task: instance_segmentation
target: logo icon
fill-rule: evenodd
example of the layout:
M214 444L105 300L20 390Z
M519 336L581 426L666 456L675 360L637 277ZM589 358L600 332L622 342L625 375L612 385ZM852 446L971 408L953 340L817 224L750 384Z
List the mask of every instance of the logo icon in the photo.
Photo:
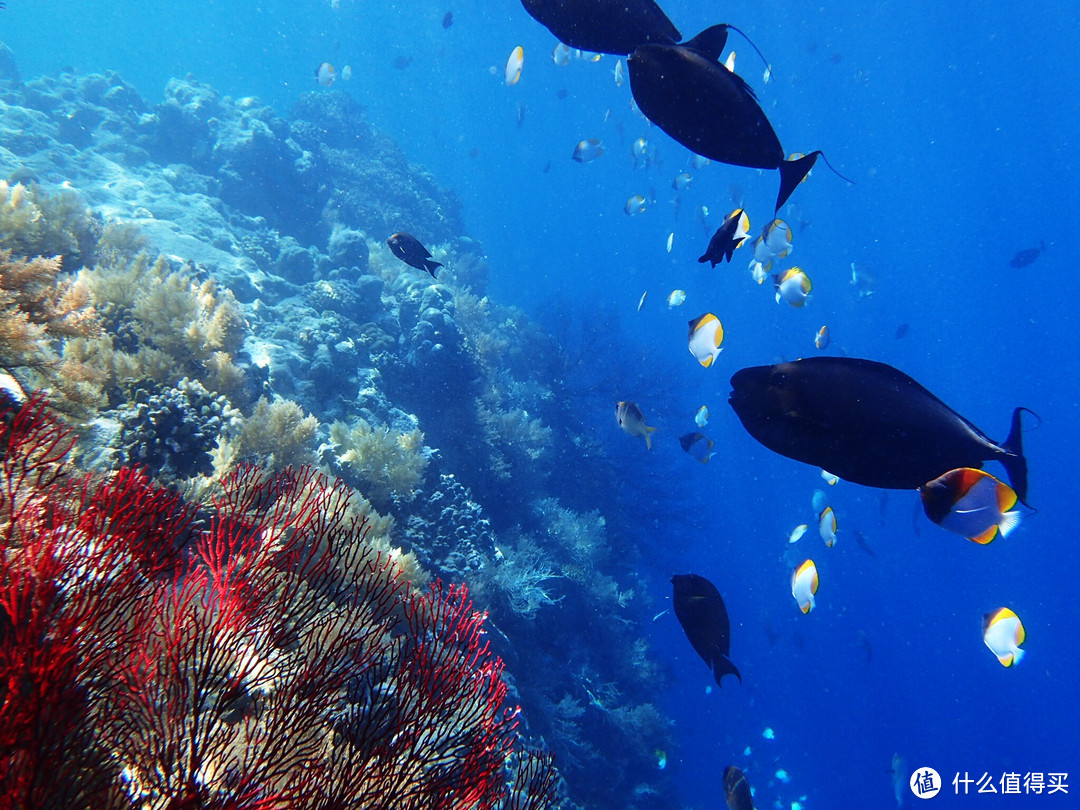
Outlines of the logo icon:
M920 767L913 772L909 780L910 789L915 796L921 799L928 799L936 796L942 786L941 779L937 771L928 767Z

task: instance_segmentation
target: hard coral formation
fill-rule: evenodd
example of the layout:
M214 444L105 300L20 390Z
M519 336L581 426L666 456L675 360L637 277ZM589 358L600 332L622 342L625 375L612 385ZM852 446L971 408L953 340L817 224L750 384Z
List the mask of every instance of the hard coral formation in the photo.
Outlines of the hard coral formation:
M358 807L391 810L545 808L555 803L555 772L549 758L521 746L499 661L483 638L484 615L475 611L463 587L412 592L391 565L367 544L369 525L349 509L349 490L310 471L291 471L267 478L250 467L231 476L196 534L193 510L136 475L107 482L64 475L68 440L33 402L0 426L0 491L5 492L0 511L0 680L17 699L0 701L0 801L6 806L56 808L213 806ZM148 541L170 553L157 556Z
M432 490L424 493L417 507L412 510L405 521L405 541L425 566L446 578L471 580L475 583L484 581L469 576L482 571L495 554L494 536L489 521L484 517L482 507L471 498L467 489L451 474L441 474Z

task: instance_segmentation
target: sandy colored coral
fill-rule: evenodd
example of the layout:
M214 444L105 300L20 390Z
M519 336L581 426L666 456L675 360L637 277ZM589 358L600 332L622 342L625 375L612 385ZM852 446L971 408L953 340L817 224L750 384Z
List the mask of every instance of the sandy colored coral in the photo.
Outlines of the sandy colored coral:
M415 491L421 482L428 463L428 453L424 447L424 434L416 429L401 433L396 432L385 426L374 427L361 418L351 425L339 421L332 424L330 430L331 440L338 448L338 459L343 466L357 476L362 483L361 489L369 497L377 501L393 497L408 501L415 497Z
M313 415L306 415L301 407L291 400L279 399L271 401L262 396L257 402L251 415L245 419L239 435L239 445L236 449L236 457L245 461L256 461L267 469L280 469L287 466L306 463L314 458L312 441L320 423Z

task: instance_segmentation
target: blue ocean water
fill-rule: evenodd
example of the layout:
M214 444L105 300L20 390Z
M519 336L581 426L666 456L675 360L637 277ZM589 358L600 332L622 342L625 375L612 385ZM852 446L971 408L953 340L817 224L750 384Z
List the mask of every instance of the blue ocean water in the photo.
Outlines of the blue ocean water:
M1070 807L1080 789L1076 519L1080 400L1072 255L1080 121L1080 59L1072 39L1080 10L1059 0L1020 20L1011 6L831 3L717 7L675 0L662 4L686 36L720 20L742 27L771 61L774 81L766 85L753 50L733 37L739 69L754 86L787 151L821 149L852 186L819 164L782 216L803 222L792 258L813 278L812 302L802 311L775 304L770 288L752 285L741 250L732 264L710 269L695 262L734 197L745 205L756 230L770 219L777 175L715 164L694 170L688 152L631 110L629 88L613 82L614 57L556 66L550 56L557 41L513 0L494 2L206 2L167 4L11 0L0 14L0 37L14 50L25 78L58 70L116 71L152 101L171 77L189 74L235 97L253 95L281 111L315 86L314 69L323 59L352 67L353 79L334 87L356 96L374 122L464 201L466 226L490 256L492 298L521 306L552 326L573 318L604 334L585 363L619 380L618 398L637 401L658 431L653 452L617 431L610 398L582 396L579 419L614 459L611 492L622 506L619 542L640 546L659 602L673 572L696 571L718 584L733 621L732 655L744 678L717 690L669 612L650 627L656 651L669 662L674 682L657 700L675 719L680 746L669 762L686 808L721 808L720 772L732 762L746 770L762 808L801 799L807 808L892 807L892 754L943 774L1069 773L1069 796L939 795L937 807ZM827 491L840 525L837 547L827 551L811 530L793 552L784 542L793 525L812 521L811 494L825 487L816 470L775 456L749 438L725 403L730 373L740 368L811 354L813 333L824 323L833 331L831 351L888 362L910 374L994 438L1003 438L1014 405L1038 411L1042 424L1025 435L1035 513L1009 538L981 548L934 528L917 510L914 493L882 492L841 482ZM1027 628L1027 658L1016 668L1003 669L981 643L981 617L1002 604L1017 610ZM685 351L686 320L708 309L725 323L725 350L712 369L701 369ZM716 456L704 467L685 457L675 442L701 404L709 405ZM803 617L789 596L789 572L809 553L822 574L815 612ZM607 153L584 166L569 160L574 144L591 136L603 141ZM519 43L526 54L521 82L505 87L502 64ZM1034 265L1015 270L1008 259L1044 239L1047 249ZM629 146L645 136L655 154L650 168L634 168ZM651 200L644 214L628 218L622 208L633 193ZM867 296L850 284L852 263L875 282ZM684 307L669 310L664 299L676 287L688 293ZM693 174L692 187L677 194L670 183L681 170ZM705 228L694 213L703 204L712 212ZM853 541L858 530L874 555Z

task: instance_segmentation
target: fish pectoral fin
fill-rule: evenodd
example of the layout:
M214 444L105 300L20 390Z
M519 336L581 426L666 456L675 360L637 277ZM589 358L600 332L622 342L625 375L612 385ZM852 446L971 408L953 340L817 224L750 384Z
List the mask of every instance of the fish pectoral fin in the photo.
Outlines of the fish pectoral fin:
M994 525L985 531L975 536L967 538L971 541L983 545L988 544L994 540L999 532L998 526Z

